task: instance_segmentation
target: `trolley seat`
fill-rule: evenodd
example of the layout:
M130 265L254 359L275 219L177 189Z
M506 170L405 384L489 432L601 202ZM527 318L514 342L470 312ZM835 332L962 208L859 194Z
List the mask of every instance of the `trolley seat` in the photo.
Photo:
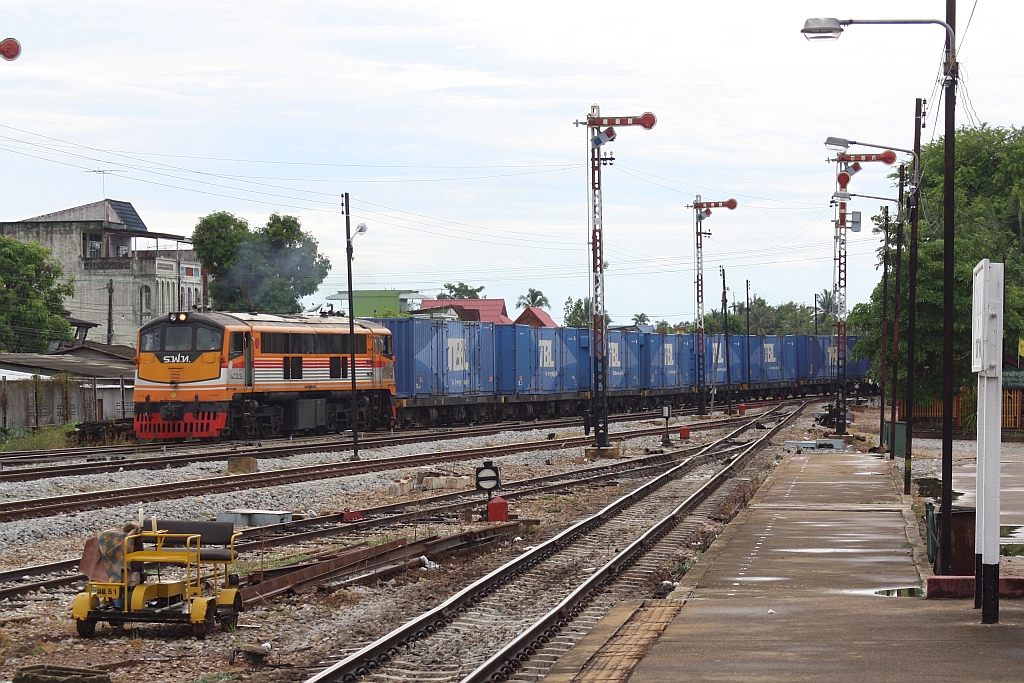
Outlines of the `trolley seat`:
M165 557L170 553L179 552L187 555L193 548L198 554L198 562L203 563L219 563L228 564L237 560L238 553L234 548L235 539L240 536L242 532L235 532L233 522L178 520L163 520L157 519L157 528L166 534L159 550ZM199 536L199 544L189 544L189 538L194 535ZM168 561L167 559L159 560L140 559L139 561ZM188 560L181 558L183 562Z

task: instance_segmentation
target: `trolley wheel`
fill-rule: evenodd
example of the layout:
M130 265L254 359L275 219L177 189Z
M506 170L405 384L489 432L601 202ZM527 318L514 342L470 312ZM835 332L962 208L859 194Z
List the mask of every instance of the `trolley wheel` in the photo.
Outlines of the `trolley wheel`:
M95 635L96 620L92 619L88 619L80 620L76 619L76 627L80 636L84 638L93 638Z
M231 612L221 617L220 622L222 630L229 632L233 632L237 630L239 615L243 608L243 603L241 595L236 595L232 607Z
M205 639L207 631L207 625L205 621L201 622L193 623L193 635L199 640Z

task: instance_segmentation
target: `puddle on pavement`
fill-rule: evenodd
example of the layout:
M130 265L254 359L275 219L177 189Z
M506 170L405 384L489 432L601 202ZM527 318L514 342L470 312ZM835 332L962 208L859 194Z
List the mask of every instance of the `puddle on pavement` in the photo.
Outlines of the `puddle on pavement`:
M939 499L942 493L941 480L935 477L925 477L921 478L915 478L914 481L918 489L918 495L922 497ZM952 500L955 501L964 494L955 490L952 493Z
M911 587L907 588L897 588L874 591L874 595L878 595L892 597L920 597L924 595L923 589L916 587Z

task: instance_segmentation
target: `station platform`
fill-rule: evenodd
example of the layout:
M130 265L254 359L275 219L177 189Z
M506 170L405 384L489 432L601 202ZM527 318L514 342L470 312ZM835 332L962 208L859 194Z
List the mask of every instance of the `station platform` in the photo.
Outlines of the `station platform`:
M667 599L620 604L553 667L545 678L548 683L618 682L665 683L685 681L928 681L1024 681L1024 600L1000 600L1000 624L983 626L971 600L939 600L907 595L918 593L930 571L909 498L902 495L902 479L886 457L848 451L787 454L747 507L727 527ZM1004 488L1024 487L1024 471L1019 482L1004 482Z

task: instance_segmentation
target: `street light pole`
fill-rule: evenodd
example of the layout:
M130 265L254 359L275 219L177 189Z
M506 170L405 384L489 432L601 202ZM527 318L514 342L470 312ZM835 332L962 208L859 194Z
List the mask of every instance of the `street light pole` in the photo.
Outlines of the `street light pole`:
M955 22L956 18L956 0L946 0L946 21L932 19L910 20L841 20L834 18L813 18L806 21L802 32L808 40L821 39L837 39L843 31L843 27L855 24L939 24L946 30L945 97L944 174L943 193L943 382L941 523L938 571L939 575L948 575L951 571L952 519L952 462L954 327L954 275L955 201L955 104L958 69L955 52L956 48Z
M884 429L885 421L886 371L886 343L888 334L887 330L888 308L888 283L889 249L890 240L888 207L883 207L883 214L884 245L883 252L883 284L881 348L880 395L880 429L879 436L880 442ZM889 438L890 458L894 441L894 431L895 425L891 426ZM895 383L892 391L895 398Z
M916 289L918 254L918 231L921 169L919 161L924 100L917 97L915 107L914 149L916 153L913 180L913 189L909 199L911 230L909 252L908 332L907 343L905 412L904 419L906 423L904 493L910 495L912 471L913 417L915 375L916 363L915 358L916 324Z
M955 108L957 69L955 58L955 36L956 0L946 0L947 51L945 109L943 216L944 257L943 282L943 406L942 429L942 486L941 511L940 574L951 575L952 525L952 450L954 375L953 371L954 355L954 268L955 206L954 178L955 162Z
M902 208L904 199L905 165L901 165L900 170L898 190L899 206L897 220L897 233L895 255L896 260L895 271L895 294L893 324L892 377L892 384L890 448L890 459L894 459L896 451L896 402L898 382L898 359L901 305L901 273L904 215Z

